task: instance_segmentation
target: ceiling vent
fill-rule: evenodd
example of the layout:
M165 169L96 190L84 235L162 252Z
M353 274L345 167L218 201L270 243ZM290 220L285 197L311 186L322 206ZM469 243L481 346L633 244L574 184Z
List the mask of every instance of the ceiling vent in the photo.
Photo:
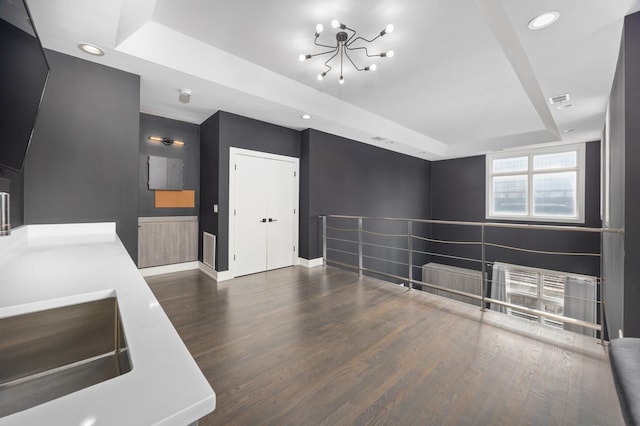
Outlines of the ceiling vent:
M549 102L551 105L558 104L566 102L570 100L570 97L568 93L566 94L559 95L549 98Z

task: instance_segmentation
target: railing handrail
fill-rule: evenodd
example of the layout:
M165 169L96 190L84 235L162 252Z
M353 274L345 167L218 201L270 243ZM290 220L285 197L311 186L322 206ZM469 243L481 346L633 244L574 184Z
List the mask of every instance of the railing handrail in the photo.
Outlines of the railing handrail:
M489 222L459 221L455 221L428 219L394 218L388 217L374 217L327 214L323 214L318 217L325 217L343 219L382 220L402 222L413 222L437 224L443 224L456 225L484 227L505 228L525 229L548 230L571 231L582 232L623 234L625 229L611 228L601 228L585 227L569 225L548 225L528 224Z
M327 218L338 219L357 220L358 228L341 230L346 231L357 231L357 240L347 241L359 244L357 253L335 249L330 249L359 257L357 264L353 264L330 259L331 264L336 264L357 270L360 276L367 272L405 281L408 288L413 289L413 284L479 300L483 312L487 306L487 302L538 317L541 321L545 318L592 329L600 332L600 342L604 345L604 294L601 288L605 280L602 259L602 255L605 233L623 235L625 229L600 228L566 225L548 225L513 223L457 221L430 219L418 219L328 214L318 215L322 222L322 243L323 265L327 266L327 241L334 238L327 236L327 230L332 228L327 226ZM541 309L537 309L487 297L487 264L493 263L487 261L485 253L486 245L541 254L594 256L600 258L600 271L596 280L599 290L593 301L599 306L599 318L592 322L564 316ZM532 230L585 232L599 234L600 244L600 253L576 253L541 251L501 245L487 242L486 229L491 227ZM481 263L481 286L479 295L459 290L450 289L415 279L413 275L413 256L415 252L426 254L453 258ZM481 248L481 260L415 250L412 243L414 237L412 227L414 223L472 226L479 228L481 241L464 244L479 244ZM365 231L362 222L366 220L392 221L407 224L407 234L388 234L399 237L407 237L407 248L400 248L408 253L408 263L364 255L363 246L369 244L364 242L362 236ZM363 263L364 257L408 266L408 273L406 277L370 268ZM395 246L383 246L395 250ZM429 241L428 237L423 240Z

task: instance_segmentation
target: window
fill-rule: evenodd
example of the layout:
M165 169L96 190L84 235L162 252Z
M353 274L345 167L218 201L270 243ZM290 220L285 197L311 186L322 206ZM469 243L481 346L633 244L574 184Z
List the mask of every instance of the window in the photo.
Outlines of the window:
M563 318L548 318L535 312L524 312L515 306L524 307L538 311L588 322L595 324L598 318L597 311L599 306L598 297L598 281L596 277L524 266L508 264L500 262L494 262L492 267L491 288L491 299L504 301L511 305L503 307L497 304L492 304L491 309L503 312L509 315L534 321L554 327L560 328L595 337L594 330L590 327L586 327L568 322L563 322Z
M514 267L506 269L505 277L506 287L506 301L510 303L559 315L564 315L564 290L566 277L559 274L526 268L519 268ZM542 318L514 310L507 309L507 313L511 315L532 320L536 320L555 327L562 328L563 324L550 319Z
M585 161L584 144L563 146L519 152L514 151L497 154L487 155L487 219L508 219L584 223L584 167Z

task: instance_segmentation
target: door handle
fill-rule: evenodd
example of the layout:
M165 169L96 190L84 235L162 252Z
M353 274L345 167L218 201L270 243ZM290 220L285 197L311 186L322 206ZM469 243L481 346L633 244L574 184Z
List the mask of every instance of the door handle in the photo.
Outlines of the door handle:
M262 223L266 223L267 221L267 219L265 218L263 218L259 221Z
M277 222L277 219L269 218L268 221L271 222Z

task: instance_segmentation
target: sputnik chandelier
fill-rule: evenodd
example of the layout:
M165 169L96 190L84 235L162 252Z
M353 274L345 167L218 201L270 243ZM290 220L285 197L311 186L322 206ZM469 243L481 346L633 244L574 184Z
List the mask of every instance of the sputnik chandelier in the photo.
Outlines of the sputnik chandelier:
M356 31L348 27L336 19L330 23L333 28L339 30L336 35L336 42L335 46L319 43L318 39L324 28L322 24L318 24L316 28L314 42L315 46L331 49L326 51L314 54L303 54L299 55L299 60L304 61L317 56L331 55L324 63L326 70L317 75L317 79L322 80L333 68L329 63L339 55L340 69L339 83L344 85L343 67L345 56L357 71L374 71L377 67L376 63L360 68L354 61L349 54L361 49L368 58L372 57L391 58L394 54L393 50L376 54L370 54L366 46L360 45L363 43L371 43L377 39L386 35L392 32L394 28L392 24L387 25L380 33L371 39L367 39L361 36L356 37ZM347 31L352 32L351 36Z

